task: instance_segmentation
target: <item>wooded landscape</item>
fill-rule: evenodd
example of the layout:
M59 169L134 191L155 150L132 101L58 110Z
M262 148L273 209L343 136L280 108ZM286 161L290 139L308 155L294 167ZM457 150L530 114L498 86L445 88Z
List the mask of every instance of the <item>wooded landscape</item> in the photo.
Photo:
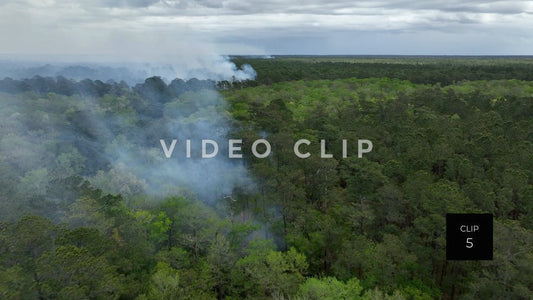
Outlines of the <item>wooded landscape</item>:
M232 57L238 67L248 63L258 72L255 81L164 80L154 76L132 87L124 82L41 77L0 80L0 299L529 299L533 298L533 61L529 58L428 58L282 57L278 58ZM494 215L494 259L486 261L446 261L446 213L490 213ZM243 159L229 160L224 151L212 162L181 157L165 159L159 139L199 137L199 128L212 135L201 138L243 139ZM373 151L360 158L350 149L348 158L342 158L342 139L348 139L352 148L361 138L373 141ZM272 144L272 155L264 159L252 156L248 142L264 138ZM292 148L297 139L309 139L310 158L296 159ZM320 139L327 139L327 150L334 158L320 159Z

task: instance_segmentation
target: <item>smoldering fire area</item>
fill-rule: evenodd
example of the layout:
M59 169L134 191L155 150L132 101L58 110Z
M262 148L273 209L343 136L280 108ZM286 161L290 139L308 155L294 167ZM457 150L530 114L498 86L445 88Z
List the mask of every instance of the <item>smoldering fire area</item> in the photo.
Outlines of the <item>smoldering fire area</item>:
M227 111L227 104L217 90L216 81L193 78L186 80L176 78L167 83L160 77L150 77L139 83L131 86L124 81L102 81L98 79L73 80L63 76L49 77L35 75L29 78L21 79L3 78L0 82L2 120L0 146L1 162L5 167L5 175L18 183L12 186L13 193L23 199L16 202L5 199L2 203L4 216L11 218L23 213L32 211L54 215L54 208L61 202L74 201L51 193L67 179L76 176L86 179L95 187L112 194L121 194L128 197L145 194L160 197L179 194L193 195L206 202L211 202L231 193L237 185L241 188L252 187L252 181L243 165L221 157L206 161L190 160L186 164L161 159L156 142L160 136L186 135L195 138L209 135L218 140L226 139L230 129L231 117ZM220 68L231 72L219 76L229 81L254 77L253 68L238 69L228 61L220 60L227 65ZM40 203L37 199L47 199L33 209L29 202ZM202 73L204 77L212 76L217 70ZM125 72L122 79L132 74ZM197 69L195 74L200 75L201 70ZM22 73L32 71L25 68ZM92 75L88 72L79 75Z

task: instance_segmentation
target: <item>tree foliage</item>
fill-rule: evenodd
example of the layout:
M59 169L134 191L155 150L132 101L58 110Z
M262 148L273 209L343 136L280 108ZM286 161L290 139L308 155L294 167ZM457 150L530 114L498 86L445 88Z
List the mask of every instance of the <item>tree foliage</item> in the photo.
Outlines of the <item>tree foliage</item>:
M235 58L236 63L250 63L259 72L256 81L217 83L229 106L213 107L211 99L218 96L211 81L177 79L167 84L155 76L132 88L123 83L36 77L24 80L0 79L0 298L12 299L288 299L470 299L491 298L529 299L533 293L533 90L531 64L504 60L425 61L422 65L406 60L385 63L369 58L364 62L286 58L269 60ZM147 193L147 178L128 171L123 147L146 155L146 165L158 159L153 147L159 134L168 134L165 123L184 114L190 124L214 116L232 119L229 138L243 138L242 163L255 183L253 190L240 187L209 201L180 186L169 186L170 195ZM490 213L494 215L494 261L446 261L445 256L445 213ZM272 154L266 159L255 158L250 151L251 141L265 137L272 145ZM312 143L303 147L312 155L305 160L294 157L293 142L304 137ZM356 153L359 138L372 140L374 149L359 159ZM321 140L326 140L325 151L334 158L320 158ZM348 157L343 157L342 139L348 140ZM152 133L142 136L134 134L136 128ZM109 164L121 157L126 164ZM108 120L107 127L94 120Z

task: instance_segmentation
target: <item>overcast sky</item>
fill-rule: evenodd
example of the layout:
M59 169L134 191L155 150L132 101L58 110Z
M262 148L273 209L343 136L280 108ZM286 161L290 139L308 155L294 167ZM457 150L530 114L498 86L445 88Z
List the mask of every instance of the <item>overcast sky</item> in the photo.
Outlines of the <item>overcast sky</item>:
M0 54L49 55L135 59L148 57L166 60L170 58L179 59L206 54L322 54L487 55L533 55L533 1L468 1L448 0L432 1L377 0L371 1L320 0L305 1L275 0L250 1L234 0L0 0Z

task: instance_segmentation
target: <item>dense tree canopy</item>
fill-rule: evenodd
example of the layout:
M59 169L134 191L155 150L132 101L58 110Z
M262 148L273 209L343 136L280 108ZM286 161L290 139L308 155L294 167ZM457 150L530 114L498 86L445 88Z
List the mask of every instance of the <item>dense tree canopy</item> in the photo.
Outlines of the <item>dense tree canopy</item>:
M36 77L25 80L0 79L0 298L13 299L349 299L472 299L491 298L530 299L533 294L533 89L531 65L506 62L466 63L460 60L422 64L330 61L298 59L265 60L237 58L236 63L249 63L259 72L256 82L173 81L168 84L156 76L132 88L123 83ZM253 188L235 187L231 193L221 192L208 199L194 189L160 184L161 193L154 193L150 176L132 168L123 148L136 150L146 166L163 158L158 136L170 133L167 124L177 117L186 119L180 126L218 118L230 121L229 138L243 139L242 158L235 163L247 168ZM494 261L447 261L445 257L446 213L492 213L494 217ZM251 141L265 137L272 145L272 154L263 160L250 152ZM292 150L295 140L308 138L310 158L298 159ZM373 151L357 158L357 139L371 139ZM215 86L228 102L224 107L212 102ZM333 158L320 158L322 138ZM342 139L348 140L348 157L342 158ZM224 172L209 176L232 176Z

